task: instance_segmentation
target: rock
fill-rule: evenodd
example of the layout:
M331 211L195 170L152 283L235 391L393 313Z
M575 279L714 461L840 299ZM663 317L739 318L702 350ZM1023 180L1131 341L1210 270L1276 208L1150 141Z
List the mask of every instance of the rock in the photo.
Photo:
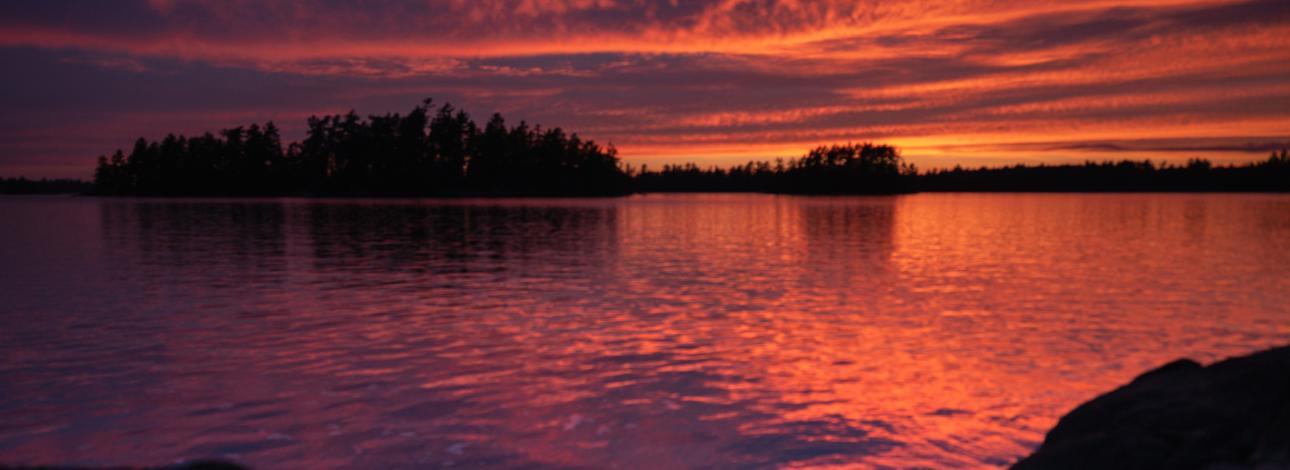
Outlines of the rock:
M1290 468L1290 345L1245 356L1229 359L1204 367L1192 360L1179 360L1143 374L1128 384L1079 406L1059 420L1038 450L1012 466L1018 470L1045 469L1273 469Z

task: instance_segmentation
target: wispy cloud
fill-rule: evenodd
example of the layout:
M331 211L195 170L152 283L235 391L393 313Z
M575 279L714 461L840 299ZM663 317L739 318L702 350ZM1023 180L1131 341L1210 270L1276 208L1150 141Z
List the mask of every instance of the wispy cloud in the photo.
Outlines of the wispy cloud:
M697 160L715 163L796 154L813 144L839 140L883 140L903 145L909 158L927 165L962 163L1137 157L1247 159L1269 145L1290 141L1290 4L1280 0L1184 0L1048 2L964 0L902 2L774 0L687 2L629 0L476 0L341 2L193 0L99 2L66 0L0 2L0 54L18 73L5 75L0 101L16 113L45 117L17 120L0 134L0 171L10 173L37 157L89 164L94 156L62 139L29 138L99 118L117 123L98 132L88 125L75 129L100 135L83 141L128 143L133 136L225 126L230 114L278 119L289 130L311 112L356 110L373 113L401 110L427 96L447 99L479 114L501 111L509 117L568 127L597 140L614 142L626 158L642 162ZM183 114L179 129L158 128L157 113Z

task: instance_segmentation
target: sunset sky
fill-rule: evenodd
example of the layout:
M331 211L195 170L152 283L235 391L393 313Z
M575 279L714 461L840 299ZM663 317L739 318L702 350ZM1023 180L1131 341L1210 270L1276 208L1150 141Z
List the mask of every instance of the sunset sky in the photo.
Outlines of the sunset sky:
M872 140L895 144L919 167L1144 158L1173 161L1201 156L1224 162L1265 158L1271 149L1290 145L1290 1L890 1L474 0L382 1L121 0L48 1L0 1L0 105L0 176L90 178L95 157L129 145L137 136L155 138L274 120L290 141L302 137L305 118L312 114L405 112L427 96L465 108L480 122L495 112L616 145L625 161L637 165L690 161L717 165L800 154L815 144Z

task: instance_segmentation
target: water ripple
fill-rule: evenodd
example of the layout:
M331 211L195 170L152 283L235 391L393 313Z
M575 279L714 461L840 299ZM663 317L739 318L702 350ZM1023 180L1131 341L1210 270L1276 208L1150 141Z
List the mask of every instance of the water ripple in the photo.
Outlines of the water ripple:
M0 461L17 464L144 465L207 457L227 458L265 468L417 468L449 466L508 468L1001 467L1034 447L1061 412L1143 370L1183 355L1208 360L1290 341L1290 197L1263 195L923 195L889 198L806 198L751 195L695 195L593 200L402 201L2 199L0 322Z

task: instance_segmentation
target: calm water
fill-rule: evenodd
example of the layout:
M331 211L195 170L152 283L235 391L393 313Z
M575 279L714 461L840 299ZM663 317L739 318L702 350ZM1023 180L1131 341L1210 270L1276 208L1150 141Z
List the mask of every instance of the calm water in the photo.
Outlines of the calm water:
M1061 413L1146 369L1183 355L1210 361L1290 341L1290 197L1266 195L925 195L888 198L810 198L745 195L651 196L601 200L479 201L166 201L49 197L0 200L0 463L153 464L217 456L265 468L419 468L436 466L634 468L828 466L965 467L1002 465L1031 450Z

